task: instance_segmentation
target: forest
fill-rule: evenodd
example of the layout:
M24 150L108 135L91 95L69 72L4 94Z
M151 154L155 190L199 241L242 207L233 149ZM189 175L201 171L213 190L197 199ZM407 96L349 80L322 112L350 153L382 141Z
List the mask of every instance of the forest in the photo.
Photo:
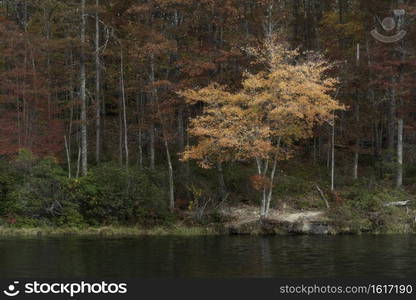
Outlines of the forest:
M249 213L264 221L286 212L325 212L324 220L342 232L416 232L416 210L412 209L415 198L416 96L416 2L412 0L67 0L1 0L0 9L0 227L52 227L125 226L207 226L232 223L233 218L250 220Z

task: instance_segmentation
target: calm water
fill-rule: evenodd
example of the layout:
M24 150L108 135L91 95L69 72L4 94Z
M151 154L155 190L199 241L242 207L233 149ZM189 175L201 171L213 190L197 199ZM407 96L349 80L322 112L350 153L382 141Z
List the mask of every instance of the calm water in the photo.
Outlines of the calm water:
M73 278L77 277L98 278L219 278L277 277L282 278L360 278L394 277L416 277L416 239L412 237L359 237L353 236L331 237L299 237L273 237L269 238L251 237L213 237L191 238L155 237L131 239L88 239L84 238L36 239L0 239L0 278Z

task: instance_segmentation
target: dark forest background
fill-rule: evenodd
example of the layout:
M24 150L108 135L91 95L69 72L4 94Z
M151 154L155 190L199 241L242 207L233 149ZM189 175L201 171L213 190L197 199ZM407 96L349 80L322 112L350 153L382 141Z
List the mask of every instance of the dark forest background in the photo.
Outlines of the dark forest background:
M205 87L214 81L234 89L240 88L244 72L254 67L243 48L259 46L273 31L283 36L292 48L319 52L334 65L331 72L340 82L336 98L348 108L337 113L335 125L325 124L314 129L314 138L296 143L296 158L280 163L272 206L279 208L311 209L325 207L319 188L332 206L345 206L363 211L371 211L380 200L411 200L416 190L416 121L415 90L416 1L384 0L78 0L2 0L0 4L0 213L4 224L77 224L144 223L150 225L171 220L172 212L214 209L221 205L258 204L259 198L250 181L256 166L241 162L228 162L206 171L193 162L181 161L181 152L195 142L187 133L189 119L200 114L202 106L187 104L178 91ZM377 41L370 33L374 28L385 35L380 22L388 16L394 17L397 25L408 34L394 45ZM168 200L172 188L174 192L174 208Z

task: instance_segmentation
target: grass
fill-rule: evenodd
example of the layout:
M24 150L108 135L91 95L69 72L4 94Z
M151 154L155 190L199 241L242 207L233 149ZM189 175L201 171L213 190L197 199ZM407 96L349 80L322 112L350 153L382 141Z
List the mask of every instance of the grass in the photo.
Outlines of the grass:
M123 237L146 236L198 236L219 235L219 231L212 227L187 227L179 225L169 227L161 226L150 228L151 229L136 227L120 227L116 226L94 227L81 228L71 227L24 227L0 226L0 237L36 237L83 236L112 237Z

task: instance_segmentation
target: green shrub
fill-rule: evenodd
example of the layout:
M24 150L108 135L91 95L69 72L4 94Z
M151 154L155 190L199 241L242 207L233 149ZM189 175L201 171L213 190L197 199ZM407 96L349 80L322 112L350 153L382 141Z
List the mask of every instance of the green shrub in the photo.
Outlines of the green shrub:
M376 187L371 190L360 184L357 184L340 194L344 202L342 205L333 207L330 213L331 218L336 226L340 229L347 228L353 232L395 233L402 233L411 231L413 226L414 214L401 207L385 207L385 203L408 200L412 199L412 196L401 190L386 189L381 187Z
M53 157L37 158L28 151L22 150L14 161L0 161L0 217L3 217L4 222L18 226L37 226L41 225L62 226L76 226L81 227L87 224L94 225L109 224L156 223L171 222L171 217L168 211L165 190L156 183L164 184L164 175L156 172L144 172L134 169L127 170L112 164L105 164L90 170L89 175L78 179L68 179L67 173Z
M11 223L30 225L37 225L41 224L52 225L56 224L61 225L65 224L76 225L83 223L77 202L71 202L67 188L68 181L66 173L53 157L39 158L36 157L26 150L21 150L17 158L13 161L7 163L7 167L3 167L1 171L3 179L1 183L4 197L1 214L9 218Z
M20 212L22 208L20 207L18 202L12 197L13 193L16 189L16 186L18 182L17 174L13 170L8 162L1 160L0 163L0 216L7 216L11 217L15 215Z
M85 219L92 225L105 224L114 224L118 223L123 224L144 222L144 220L156 222L167 217L167 204L164 190L155 184L156 181L149 179L156 174L149 175L144 172L133 169L127 170L116 165L110 164L105 164L90 171L89 175L80 179L76 179L71 182L69 186L69 193L74 201L79 201L81 208L81 212Z

